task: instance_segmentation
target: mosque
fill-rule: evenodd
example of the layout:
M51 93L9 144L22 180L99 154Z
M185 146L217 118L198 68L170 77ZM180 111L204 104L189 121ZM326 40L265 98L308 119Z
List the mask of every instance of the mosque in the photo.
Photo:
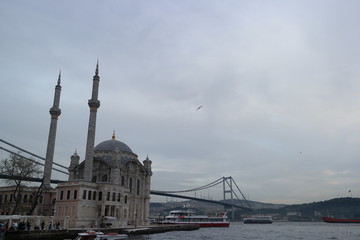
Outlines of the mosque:
M103 141L95 146L96 115L100 104L98 97L99 84L100 80L99 73L99 66L97 62L94 78L93 76L92 98L88 102L90 112L85 159L80 162L80 156L75 152L70 158L68 182L59 183L56 189L56 197L53 220L60 223L64 228L83 227L102 227L106 226L119 227L129 225L147 225L149 220L150 186L152 173L151 166L152 162L148 157L140 163L137 156L128 145L116 139L115 131L110 140ZM53 106L50 110L51 120L44 172L44 178L43 187L50 190L50 183L56 135L57 120L62 111L59 108L61 87L59 74L59 79L55 89L54 102Z

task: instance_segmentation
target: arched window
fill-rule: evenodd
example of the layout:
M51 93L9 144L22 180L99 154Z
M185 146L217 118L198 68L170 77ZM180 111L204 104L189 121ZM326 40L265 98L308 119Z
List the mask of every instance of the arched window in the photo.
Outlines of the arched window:
M127 195L125 195L125 198L124 203L127 203Z
M102 182L107 182L107 175L103 175L102 180Z
M93 194L93 200L96 200L96 191L94 191Z
M92 178L92 182L96 183L97 181L97 176L93 176Z
M137 195L141 194L140 193L140 181L141 180L137 179L137 187L136 192L137 190Z
M125 184L125 180L124 176L121 176L121 186L124 186Z
M112 201L115 201L116 199L115 200L116 196L116 194L117 193L113 192L112 197Z
M83 199L86 200L87 191L85 190L83 190Z
M130 193L132 193L132 177L131 179L130 177L129 184Z
M101 201L102 201L102 192L100 190L98 200Z
M120 202L121 197L121 193L118 193L118 196L117 201Z

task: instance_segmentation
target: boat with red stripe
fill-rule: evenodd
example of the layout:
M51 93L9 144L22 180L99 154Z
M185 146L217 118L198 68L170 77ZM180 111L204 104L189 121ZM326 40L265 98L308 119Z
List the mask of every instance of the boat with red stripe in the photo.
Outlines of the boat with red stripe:
M360 218L354 219L346 219L338 218L326 217L322 217L323 221L327 222L328 223L360 223Z
M170 211L169 215L165 217L165 221L160 221L161 224L196 224L200 226L201 227L229 227L230 223L226 212L224 212L209 216L207 215L196 215L195 212L188 210L172 210L174 211Z

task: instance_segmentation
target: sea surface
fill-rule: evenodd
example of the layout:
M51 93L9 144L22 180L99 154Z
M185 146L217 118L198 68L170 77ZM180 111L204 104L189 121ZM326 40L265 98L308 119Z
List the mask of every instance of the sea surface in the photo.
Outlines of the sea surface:
M256 239L277 240L294 240L298 239L311 240L319 240L332 239L351 240L360 239L360 224L340 224L336 223L314 222L275 222L271 224L245 224L238 222L240 223L231 223L230 228L203 228L193 231L179 231L148 235L138 236L130 236L129 240L182 240L186 239L197 240L230 240L247 239L252 240Z

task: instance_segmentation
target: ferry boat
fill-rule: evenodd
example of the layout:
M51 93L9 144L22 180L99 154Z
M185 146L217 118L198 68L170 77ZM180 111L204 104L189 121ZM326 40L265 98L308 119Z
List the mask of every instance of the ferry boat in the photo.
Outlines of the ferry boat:
M360 218L354 219L338 219L330 217L322 217L323 221L329 223L360 223Z
M87 231L88 232L78 233L78 237L74 240L117 240L128 239L128 235L124 234L112 233L108 233L104 234L103 232L99 232Z
M170 211L169 215L165 217L165 221L160 221L161 224L196 224L200 226L201 227L229 227L230 223L225 211L221 213L214 215L216 216L199 215L195 215L195 212L188 210L187 211L181 210L172 210L174 211Z
M244 218L243 222L247 224L249 223L249 224L253 223L262 224L268 224L273 222L272 217L270 216L255 216L257 217Z

